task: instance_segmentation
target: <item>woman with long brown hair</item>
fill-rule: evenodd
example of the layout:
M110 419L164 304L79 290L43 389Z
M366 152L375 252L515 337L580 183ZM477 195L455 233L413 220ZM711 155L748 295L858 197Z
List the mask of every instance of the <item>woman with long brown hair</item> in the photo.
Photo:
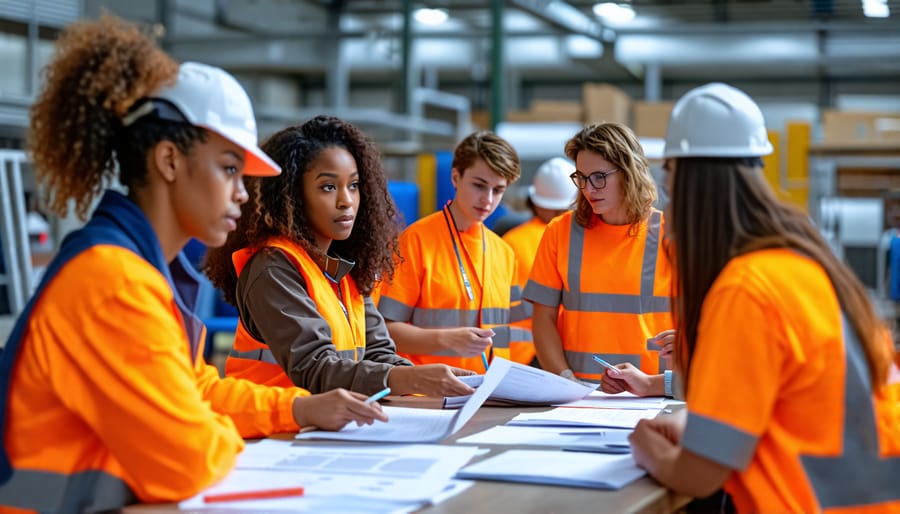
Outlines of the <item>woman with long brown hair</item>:
M725 84L715 83L691 90L676 103L669 123L665 151L676 274L674 313L676 324L675 357L683 378L687 407L682 413L639 423L630 439L636 461L665 486L693 496L705 496L723 486L739 512L817 512L841 509L874 512L898 512L900 505L900 380L897 376L896 355L887 329L877 318L863 285L833 254L805 213L778 200L763 177L761 157L772 151L760 109L745 93Z

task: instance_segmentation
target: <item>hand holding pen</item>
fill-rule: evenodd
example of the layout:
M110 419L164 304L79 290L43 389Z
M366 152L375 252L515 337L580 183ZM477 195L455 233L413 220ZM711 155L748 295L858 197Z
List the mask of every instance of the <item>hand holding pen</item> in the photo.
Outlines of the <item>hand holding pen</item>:
M295 398L293 405L293 412L295 420L301 428L314 426L324 430L339 430L349 423L354 421L357 425L372 424L376 420L386 422L388 419L377 402L366 403L367 396L340 388L323 393Z

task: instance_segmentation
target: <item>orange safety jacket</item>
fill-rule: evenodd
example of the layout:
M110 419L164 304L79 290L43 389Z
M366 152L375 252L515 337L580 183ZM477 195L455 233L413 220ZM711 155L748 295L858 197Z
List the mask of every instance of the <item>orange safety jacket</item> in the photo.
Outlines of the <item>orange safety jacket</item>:
M455 233L448 206L413 223L401 234L399 242L400 257L391 283L382 283L378 300L378 308L386 320L409 323L422 328L478 327L494 329L493 344L487 351L510 360L510 346L530 341L530 334L509 325L510 321L524 318L519 286L515 284L516 264L514 253L498 235L478 223L462 233ZM400 354L416 364L442 363L479 372L485 371L481 357L461 357L449 351L441 354L421 355ZM462 270L473 295L469 298Z
M228 474L244 444L241 437L262 437L274 432L299 430L291 412L294 398L308 393L299 389L264 388L246 381L220 379L217 370L203 361L204 326L193 313L199 281L195 271L182 255L170 264L165 261L155 233L141 210L126 197L108 190L85 227L67 236L0 354L0 426L3 436L0 464L0 511L76 512L114 510L134 502L170 502L188 498Z
M304 279L309 295L315 303L321 316L328 322L336 352L341 358L358 362L362 360L366 351L366 333L364 297L360 294L352 277L347 273L337 285L340 297L335 292L335 284L324 274L319 266L300 245L285 238L274 238L263 246L280 249L290 260ZM285 386L293 385L286 371L290 363L278 363L266 343L255 339L239 321L233 347L226 361L226 376L244 378L261 384ZM248 248L233 252L232 259L238 277L252 257L262 248L252 249Z
M900 513L900 378L893 377L888 385L875 389L871 381L866 356L858 338L843 312L828 275L818 263L788 248L754 251L732 259L715 280L703 302L695 350L690 363L687 397L688 419L681 441L684 449L733 470L724 485L739 512L868 513ZM883 350L894 354L893 343L886 328L882 340Z
M526 222L507 231L501 238L508 243L513 250L517 258L518 272L515 282L524 290L530 274L540 241L547 225L539 217L535 216ZM536 352L533 344L526 343L512 348L512 360L525 364L531 363L535 356ZM531 302L523 301L523 307L527 318L511 324L531 334L533 308Z
M540 244L524 295L525 299L548 306L560 308L557 325L568 365L578 378L590 381L599 381L605 369L591 358L595 354L612 363L629 362L646 373L655 374L664 370L657 346L647 341L657 334L674 326L670 312L671 269L664 243L664 223L662 213L654 208L648 218L639 224L636 235L632 234L628 225L608 225L599 220L588 230L575 222L573 211L565 213L549 223Z

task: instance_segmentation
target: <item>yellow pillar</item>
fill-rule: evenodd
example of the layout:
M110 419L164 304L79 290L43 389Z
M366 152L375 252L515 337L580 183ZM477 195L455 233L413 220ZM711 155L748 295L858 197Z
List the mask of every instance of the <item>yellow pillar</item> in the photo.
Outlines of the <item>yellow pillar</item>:
M419 216L423 217L435 211L437 191L436 181L437 171L437 160L435 155L431 153L419 154L417 161L417 181L419 188Z
M811 125L806 122L788 122L786 127L787 141L786 164L786 174L790 195L789 201L808 212L809 182L809 149L811 138Z

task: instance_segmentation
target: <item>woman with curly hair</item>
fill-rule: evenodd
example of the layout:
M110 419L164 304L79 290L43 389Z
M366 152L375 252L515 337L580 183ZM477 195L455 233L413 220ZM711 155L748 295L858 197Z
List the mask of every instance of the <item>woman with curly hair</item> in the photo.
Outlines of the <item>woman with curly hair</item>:
M548 224L537 252L524 297L534 303L533 330L537 355L542 368L568 378L596 382L602 379L604 391L612 392L627 390L640 395L671 395L671 372L661 373L664 364L651 341L665 337L673 325L669 309L671 270L665 248L665 226L662 213L652 207L656 194L656 188L640 143L629 128L616 122L586 126L565 144L565 155L576 163L576 171L569 176L581 191L574 210L556 218ZM608 370L594 359L595 355L617 367Z
M389 386L394 394L417 393L440 396L471 394L473 390L455 377L470 373L443 365L413 367L409 361L397 355L395 346L370 296L378 280L393 276L398 231L397 212L389 194L379 154L367 137L356 127L335 117L319 116L301 125L287 128L269 137L261 148L283 167L280 178L248 181L250 196L249 207L224 246L209 251L205 268L212 281L239 310L240 320L233 348L226 363L226 374L266 384L285 385L293 384L317 393L341 387L369 395Z
M136 27L111 17L77 24L64 31L46 73L46 84L32 109L28 142L39 180L48 187L53 208L63 216L71 200L82 219L97 196L103 194L87 225L67 236L0 354L0 424L4 442L0 451L0 510L55 512L110 512L130 503L178 501L192 496L230 472L247 438L263 437L274 432L295 432L305 424L338 429L352 421L369 423L387 418L376 406L364 404L364 396L343 390L316 396L298 388L263 387L248 381L224 379L202 359L204 327L193 311L199 278L179 252L193 236L211 246L222 244L235 225L247 196L242 175L277 175L280 170L259 148L251 102L237 81L223 70L196 63L177 64ZM126 195L103 188L115 178L128 190Z

